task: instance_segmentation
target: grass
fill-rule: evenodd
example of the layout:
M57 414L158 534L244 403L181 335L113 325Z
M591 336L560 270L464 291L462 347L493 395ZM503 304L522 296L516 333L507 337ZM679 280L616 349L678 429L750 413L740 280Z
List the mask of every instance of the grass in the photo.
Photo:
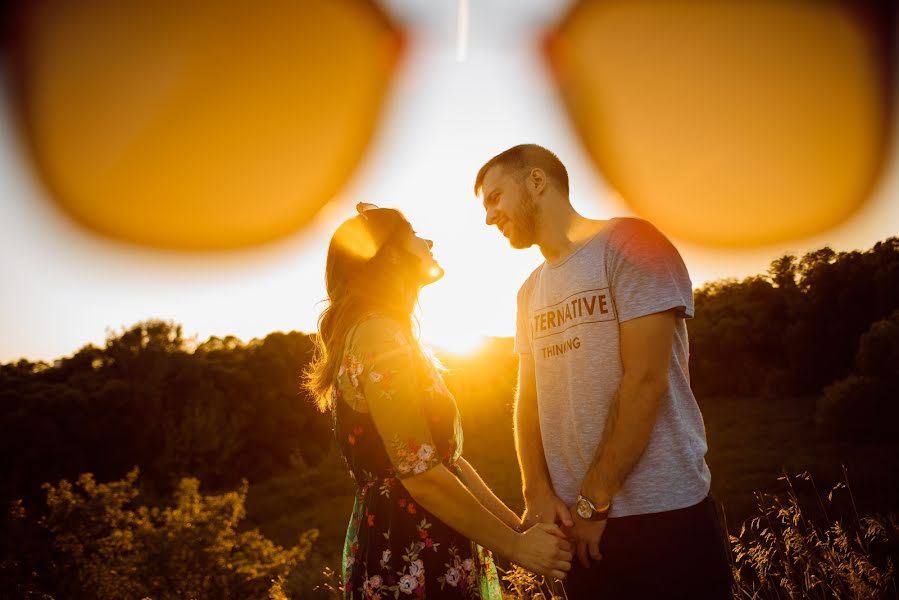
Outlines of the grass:
M773 400L750 398L719 398L700 402L706 425L709 450L706 458L712 474L712 494L723 508L726 521L732 528L753 515L757 508L755 492L785 493L789 486L778 480L784 472L791 473L808 472L823 485L831 486L842 480L845 466L861 512L882 512L899 507L899 480L886 474L899 472L899 441L862 443L855 445L823 439L816 434L814 421L815 398L793 398ZM839 503L834 509L841 514L849 511L845 503ZM799 490L800 499L811 500L807 491Z
M277 544L287 547L294 545L301 534L308 529L318 529L319 535L301 571L293 571L281 587L287 598L327 598L331 596L325 586L330 578L323 574L326 569L337 569L340 564L345 534L354 499L354 488L342 459L333 447L323 461L313 469L290 472L250 486L246 501L247 517L243 524L243 528L258 528L263 535ZM336 582L332 572L331 581Z

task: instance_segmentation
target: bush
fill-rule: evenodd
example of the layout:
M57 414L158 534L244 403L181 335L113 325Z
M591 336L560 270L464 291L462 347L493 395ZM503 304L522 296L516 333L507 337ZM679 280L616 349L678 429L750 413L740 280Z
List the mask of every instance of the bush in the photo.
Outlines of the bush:
M317 535L317 529L304 532L296 546L285 549L264 538L257 530L237 532L236 528L245 515L247 483L243 482L239 490L216 496L200 496L198 480L190 478L181 479L170 507L130 506L139 493L135 486L139 470L135 467L123 480L98 485L90 473L81 474L75 486L63 479L58 485L45 484L48 513L36 521L48 534L59 572L45 578L55 588L50 593L69 598L102 598L110 600L144 598L159 600L187 598L269 598L292 569L305 560ZM28 519L19 505L18 520Z
M899 309L888 318L875 322L860 340L856 361L858 372L863 375L894 381L899 377Z
M832 384L825 389L823 397L818 401L816 413L816 425L819 435L847 441L867 441L891 439L894 434L899 405L896 398L890 392L890 386L881 378L855 375L850 376Z

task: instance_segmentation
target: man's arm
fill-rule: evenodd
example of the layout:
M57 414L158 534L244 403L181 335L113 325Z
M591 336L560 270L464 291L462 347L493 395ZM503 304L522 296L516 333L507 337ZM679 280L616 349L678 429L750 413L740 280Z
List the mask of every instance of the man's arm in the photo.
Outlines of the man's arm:
M558 521L569 528L573 523L566 505L556 496L552 487L544 454L539 419L533 355L522 352L519 356L518 386L514 414L514 423L515 443L522 479L522 489L525 502L525 512L522 519L524 528L539 522L550 523Z
M590 499L598 507L607 505L621 486L640 458L647 445L656 421L660 401L668 388L668 371L676 317L673 309L626 321L620 324L620 351L623 369L622 380L606 420L603 442L598 449L582 484L581 493ZM606 522L592 522L575 518L578 540L578 554L582 563L587 564L586 553L596 560L600 559L599 542Z

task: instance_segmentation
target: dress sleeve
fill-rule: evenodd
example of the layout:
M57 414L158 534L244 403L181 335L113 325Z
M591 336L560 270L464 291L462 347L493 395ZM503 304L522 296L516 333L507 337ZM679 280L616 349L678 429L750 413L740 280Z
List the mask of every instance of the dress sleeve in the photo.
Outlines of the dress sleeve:
M371 415L397 476L401 479L422 473L441 464L426 417L422 400L424 392L416 368L415 351L397 323L388 319L379 318L366 321L358 326L350 350L361 365L361 370L357 370L355 384L363 393Z

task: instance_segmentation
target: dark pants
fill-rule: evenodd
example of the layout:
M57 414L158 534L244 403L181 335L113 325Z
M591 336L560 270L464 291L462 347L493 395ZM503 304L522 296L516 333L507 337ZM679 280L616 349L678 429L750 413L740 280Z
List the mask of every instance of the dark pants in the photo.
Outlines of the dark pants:
M585 569L575 557L564 585L569 600L640 599L731 599L733 578L728 559L725 539L712 499L708 496L698 504L684 509L609 519L600 543L601 561L591 561L590 569Z

